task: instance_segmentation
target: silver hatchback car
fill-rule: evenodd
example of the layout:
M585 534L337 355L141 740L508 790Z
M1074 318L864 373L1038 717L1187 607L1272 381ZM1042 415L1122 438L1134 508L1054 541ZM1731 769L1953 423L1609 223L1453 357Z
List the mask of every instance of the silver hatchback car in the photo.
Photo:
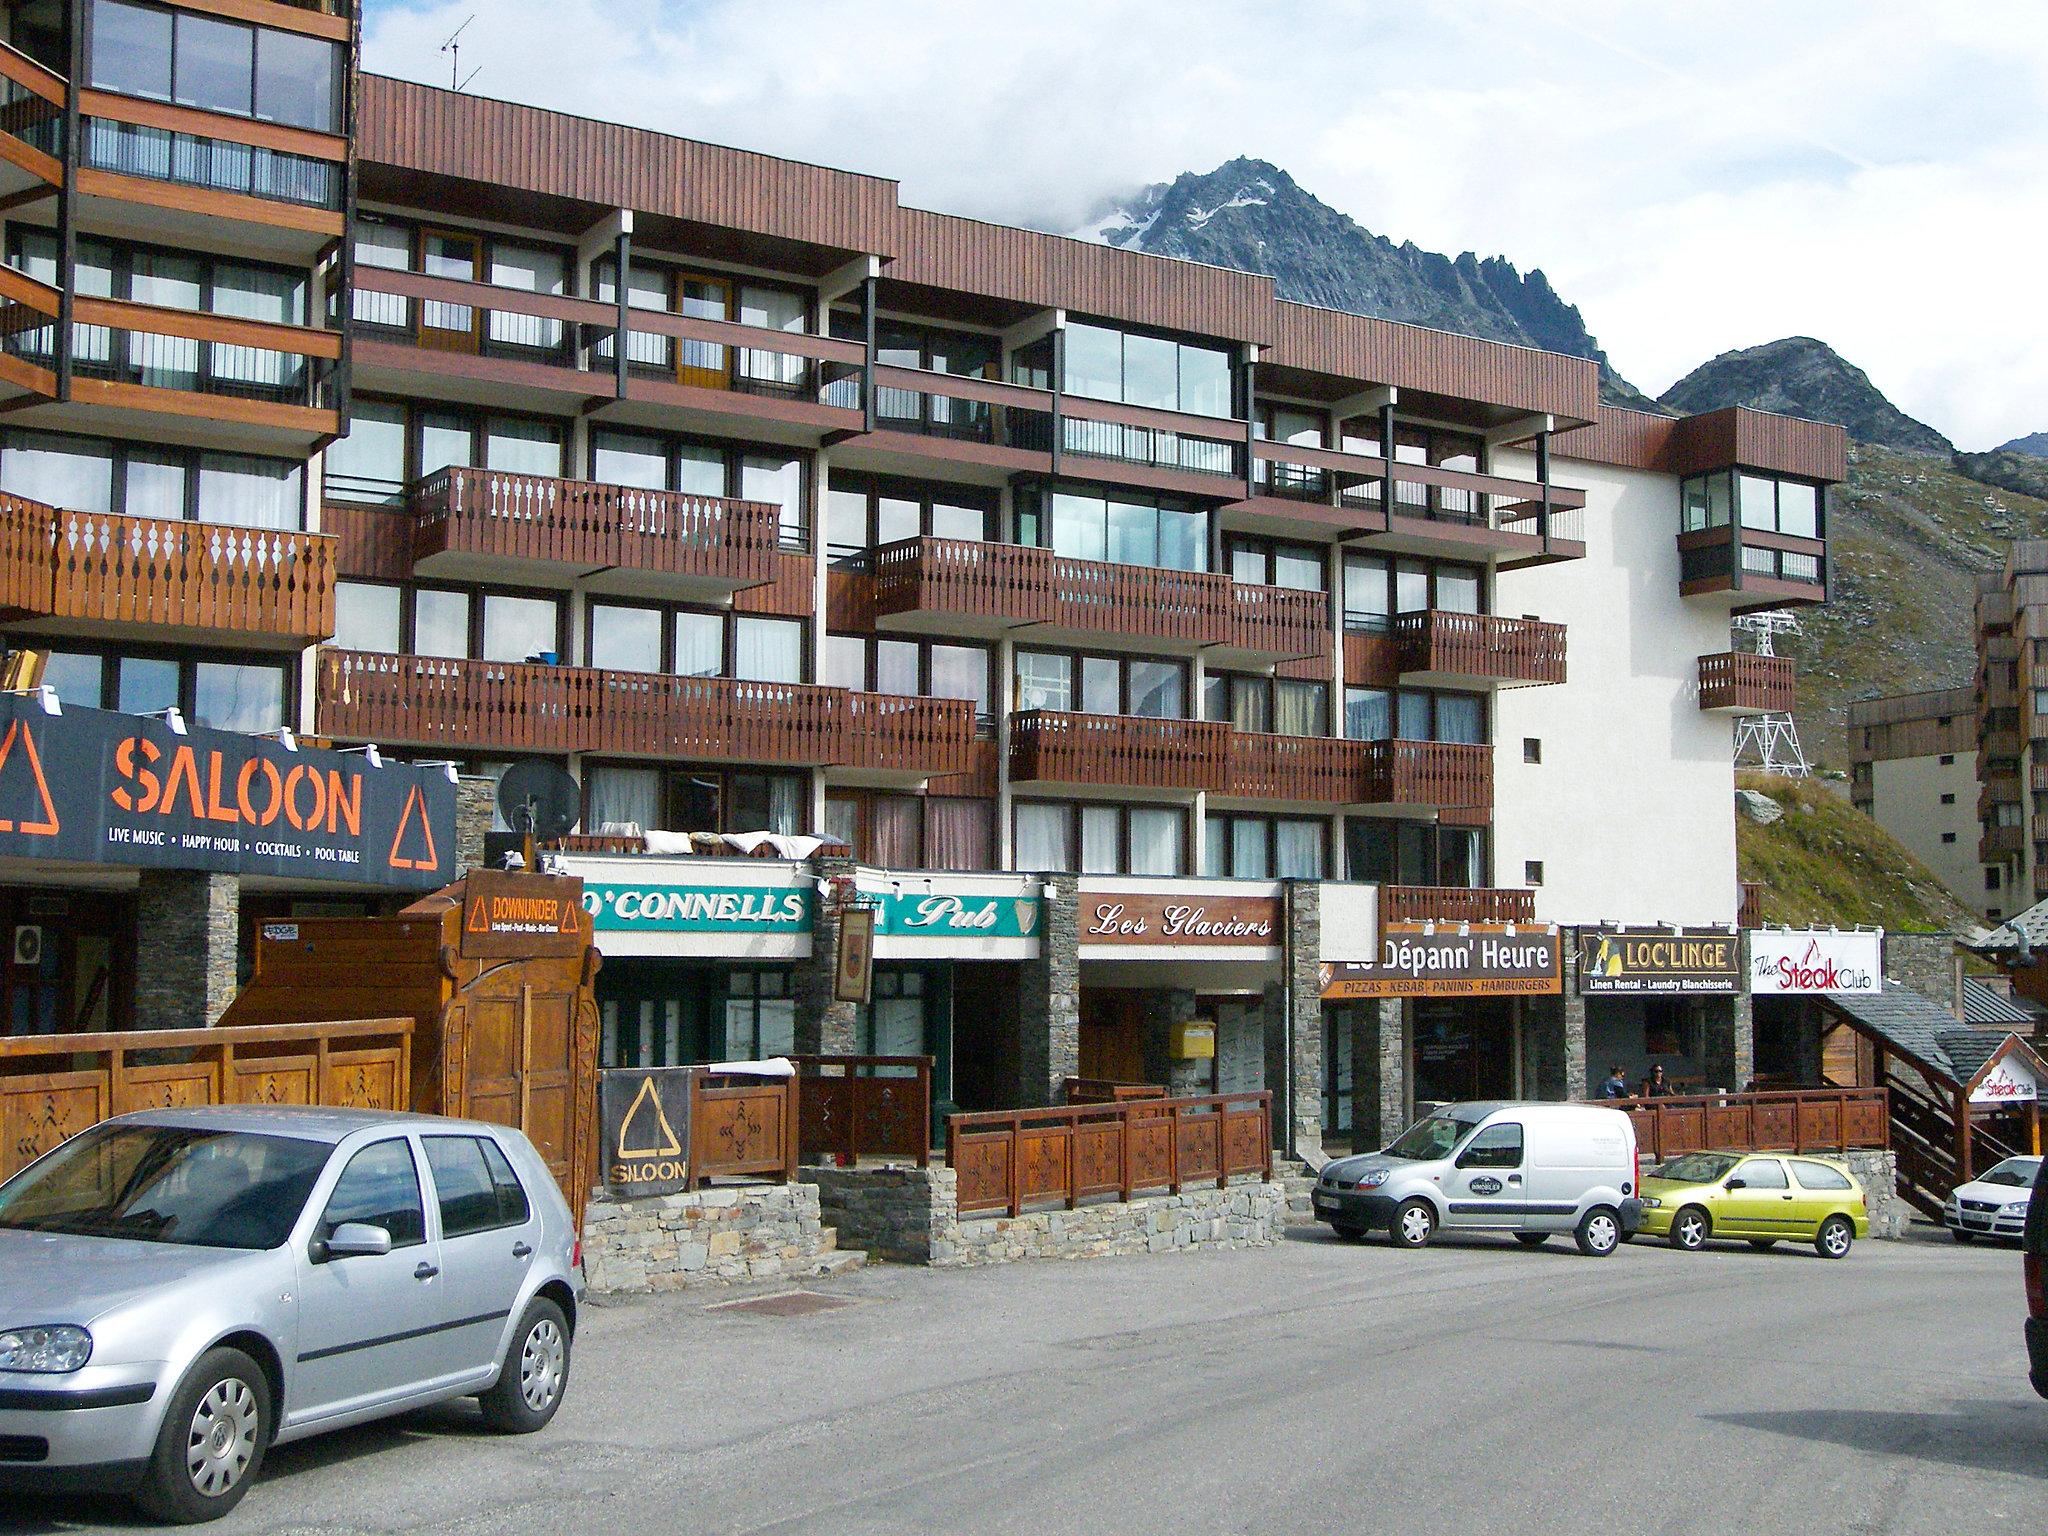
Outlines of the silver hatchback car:
M532 1145L517 1131L477 1122L364 1111L249 1106L151 1112L115 1118L79 1134L0 1185L0 1487L124 1489L163 1519L192 1523L226 1514L248 1489L269 1446L458 1396L478 1396L487 1422L506 1432L533 1432L551 1420L566 1386L580 1286L580 1247L567 1205Z

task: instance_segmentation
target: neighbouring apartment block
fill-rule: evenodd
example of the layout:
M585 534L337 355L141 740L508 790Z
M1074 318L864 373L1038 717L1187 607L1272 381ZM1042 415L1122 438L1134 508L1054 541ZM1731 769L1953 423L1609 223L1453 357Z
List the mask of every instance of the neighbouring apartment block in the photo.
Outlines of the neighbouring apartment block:
M2012 917L2048 896L2048 828L2040 819L2048 809L2048 676L2048 541L2022 540L2009 545L2002 569L1979 576L1976 606L1977 677L1975 687L1979 854L1985 868L1984 885L1997 884L1999 916Z
M1280 301L1269 279L904 207L893 182L357 72L347 4L31 0L10 8L0 182L7 326L0 338L0 633L50 654L46 678L62 703L334 750L368 775L449 772L475 784L540 761L574 776L577 824L547 854L582 876L606 960L598 980L607 1063L687 1062L818 1048L933 1055L939 1103L973 1110L1045 1102L1066 1076L1274 1090L1287 1144L1379 1133L1427 1100L1580 1093L1612 1063L1735 1087L1758 1065L1727 935L1737 920L1732 721L1792 705L1792 663L1736 650L1731 614L1824 601L1828 489L1845 474L1840 429L1743 409L1672 419L1602 406L1593 362ZM321 879L134 869L89 855L34 857L0 833L0 916L21 938L0 999L6 1030L160 1023L152 955L198 952L208 996L263 922L395 906L449 854L406 845L407 780L382 881L344 859ZM272 763L186 798L232 818L244 779L259 810L314 814L313 784ZM849 905L877 915L871 996L836 996L831 951ZM1656 984L1605 937L1652 925L1699 938L1658 952L1712 985ZM15 819L27 757L0 747L0 818ZM170 940L158 915L180 890L208 905ZM788 839L779 858L737 856L757 833Z
M1859 700L1848 707L1852 800L1942 880L1955 897L1990 919L2017 909L2008 905L2007 868L1980 855L1979 720L1977 690L1967 686Z

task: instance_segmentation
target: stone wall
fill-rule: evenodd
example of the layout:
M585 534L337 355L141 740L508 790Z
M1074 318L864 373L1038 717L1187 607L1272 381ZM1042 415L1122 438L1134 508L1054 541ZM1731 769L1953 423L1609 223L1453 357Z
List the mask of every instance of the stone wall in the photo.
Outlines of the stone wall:
M1884 937L1884 970L1887 980L1901 984L1944 1010L1955 1012L1957 995L1955 936L1949 933L1911 934L1887 932Z
M1897 1193L1896 1153L1889 1150L1852 1150L1843 1155L1842 1159L1864 1188L1869 1219L1869 1236L1874 1239L1896 1239L1904 1237L1913 1210Z
M850 1267L858 1258L837 1250L837 1234L822 1222L817 1185L801 1182L789 1185L740 1185L625 1201L596 1199L585 1209L583 1255L587 1284L597 1292L648 1292L758 1280L806 1278Z
M140 1030L208 1027L218 1019L238 990L239 884L236 875L190 871L144 869L138 879L135 1022Z
M822 1217L850 1244L879 1259L940 1267L967 1267L1034 1258L1072 1259L1208 1248L1260 1247L1278 1239L1286 1223L1286 1193L1278 1183L1250 1181L1135 1199L1027 1212L1013 1219L1004 1213L959 1215L955 1170L938 1167L855 1170L805 1168L800 1177L819 1186Z

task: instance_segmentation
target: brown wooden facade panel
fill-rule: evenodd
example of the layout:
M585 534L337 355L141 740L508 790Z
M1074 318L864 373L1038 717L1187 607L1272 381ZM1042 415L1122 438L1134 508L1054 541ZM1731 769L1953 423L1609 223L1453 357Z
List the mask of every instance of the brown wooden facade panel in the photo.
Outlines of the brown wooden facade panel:
M323 530L337 537L337 572L342 577L400 581L412 576L414 559L414 520L407 509L330 503L323 507L321 515Z

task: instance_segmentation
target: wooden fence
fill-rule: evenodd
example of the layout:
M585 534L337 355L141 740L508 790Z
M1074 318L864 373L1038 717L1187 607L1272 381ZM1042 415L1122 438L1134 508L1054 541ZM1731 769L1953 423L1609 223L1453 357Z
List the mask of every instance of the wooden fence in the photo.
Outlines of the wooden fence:
M230 1104L289 1104L396 1110L408 1108L413 1021L404 1017L339 1022L134 1032L0 1037L0 1179L8 1176L76 1133L113 1116L139 1110Z
M931 1133L931 1084L934 1061L931 1056L794 1055L789 1058L797 1068L798 1138L801 1160L807 1163L830 1157L849 1163L864 1155L913 1158L920 1167L929 1164Z
M1014 1217L1030 1204L1058 1202L1071 1209L1082 1199L1110 1195L1127 1201L1140 1191L1179 1191L1187 1184L1212 1182L1220 1188L1234 1175L1271 1176L1270 1091L1251 1093L954 1115L947 1119L947 1163L956 1173L959 1213L1005 1210Z
M691 1094L689 1168L690 1182L698 1187L713 1176L757 1176L785 1183L792 1181L799 1161L795 1079L720 1074L694 1070L690 1075Z
M1697 1150L1836 1152L1857 1148L1887 1148L1890 1144L1890 1117L1886 1090L1880 1089L1807 1089L1772 1092L1689 1095L1655 1098L1633 1097L1599 1102L1628 1114L1635 1125L1640 1155L1646 1165Z

